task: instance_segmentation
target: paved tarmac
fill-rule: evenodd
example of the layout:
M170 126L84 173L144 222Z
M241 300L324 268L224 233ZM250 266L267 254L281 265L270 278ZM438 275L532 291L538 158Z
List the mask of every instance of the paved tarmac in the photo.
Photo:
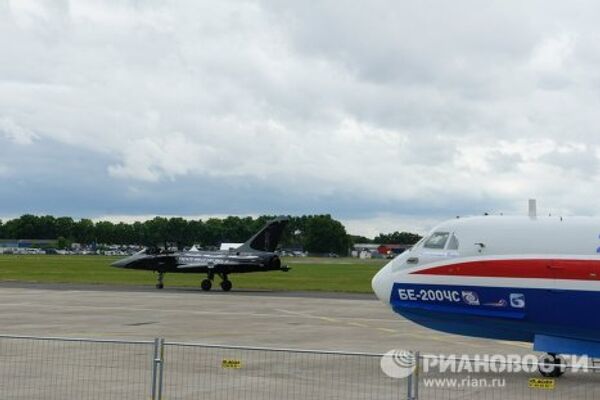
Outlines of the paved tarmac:
M148 340L160 336L172 340L220 344L283 347L288 348L375 352L384 352L396 348L419 350L423 352L464 354L486 351L524 353L531 347L527 344L475 339L435 332L421 327L396 315L372 295L308 292L260 292L234 291L227 293L216 291L207 293L195 288L169 288L161 290L145 287L121 287L117 286L17 284L0 284L0 334L11 334Z
M431 354L529 354L531 344L469 338L441 333L420 327L398 316L371 295L352 295L332 293L259 292L235 291L228 293L217 291L206 293L194 288L167 288L160 291L152 288L84 285L1 283L0 288L0 334L151 341L156 337L164 337L167 341L225 345L383 353L392 349L409 349ZM227 388L234 387L244 393L253 388L254 393L243 398L377 398L404 393L406 383L388 378L379 370L379 359L372 357L304 354L218 349L174 345L166 347L166 390L170 390L169 398L236 398ZM136 398L147 391L152 346L143 344L118 345L46 342L44 346L28 341L0 338L0 393L11 393L7 398L53 398L57 380L67 382L55 398L103 398ZM569 398L577 390L578 398L598 398L600 377L593 373L583 376L567 375L557 382L557 390L529 389L526 381L537 374L520 374L485 375L485 378L506 377L509 388L453 388L422 389L432 398L557 398ZM241 359L245 366L239 370L221 368L220 363L227 357ZM89 381L88 375L105 379L91 389L90 385L76 383ZM50 375L43 367L46 363L59 366ZM104 392L107 379L111 381L111 392ZM92 369L82 379L86 367ZM210 380L200 382L200 376ZM308 390L316 390L311 397Z

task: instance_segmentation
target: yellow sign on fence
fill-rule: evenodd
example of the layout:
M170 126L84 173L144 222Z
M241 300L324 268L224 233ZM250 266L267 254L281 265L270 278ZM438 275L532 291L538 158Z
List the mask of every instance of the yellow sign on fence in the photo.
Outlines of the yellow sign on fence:
M553 390L555 387L555 381L554 379L542 378L530 378L528 382L528 386L531 388L538 389L542 389Z
M222 362L222 368L235 369L237 369L242 368L242 364L241 360L229 359L223 359Z

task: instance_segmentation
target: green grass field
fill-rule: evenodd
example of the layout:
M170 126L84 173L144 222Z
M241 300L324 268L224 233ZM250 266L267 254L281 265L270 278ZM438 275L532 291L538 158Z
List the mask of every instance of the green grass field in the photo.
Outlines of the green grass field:
M385 260L360 260L349 258L286 258L282 261L293 269L288 272L275 272L240 274L234 274L230 276L235 288L285 290L296 291L314 291L372 293L370 282L374 274L385 264ZM0 255L0 281L12 281L46 283L75 283L129 285L155 285L157 275L148 271L124 270L108 266L118 258L102 256L65 256L51 255L47 256L27 255ZM176 286L199 287L204 275L199 274L165 274L165 286Z

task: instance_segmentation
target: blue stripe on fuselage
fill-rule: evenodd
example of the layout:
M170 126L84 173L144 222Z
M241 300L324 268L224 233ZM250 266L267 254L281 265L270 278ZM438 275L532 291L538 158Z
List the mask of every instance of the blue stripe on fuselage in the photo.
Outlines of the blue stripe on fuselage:
M472 286L415 284L395 283L392 290L390 301L394 311L424 326L441 331L470 336L508 340L533 341L535 333L595 341L600 341L600 319L594 317L595 312L600 309L600 292L588 291Z

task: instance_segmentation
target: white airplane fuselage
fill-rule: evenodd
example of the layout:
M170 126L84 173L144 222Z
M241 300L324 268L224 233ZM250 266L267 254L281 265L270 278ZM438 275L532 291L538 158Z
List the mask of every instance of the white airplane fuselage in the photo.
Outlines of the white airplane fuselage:
M396 312L417 323L440 331L477 337L534 342L534 349L551 353L600 355L600 319L595 316L600 307L600 219L580 217L501 217L486 216L450 220L437 226L419 243L384 266L373 279L372 284L376 295Z

